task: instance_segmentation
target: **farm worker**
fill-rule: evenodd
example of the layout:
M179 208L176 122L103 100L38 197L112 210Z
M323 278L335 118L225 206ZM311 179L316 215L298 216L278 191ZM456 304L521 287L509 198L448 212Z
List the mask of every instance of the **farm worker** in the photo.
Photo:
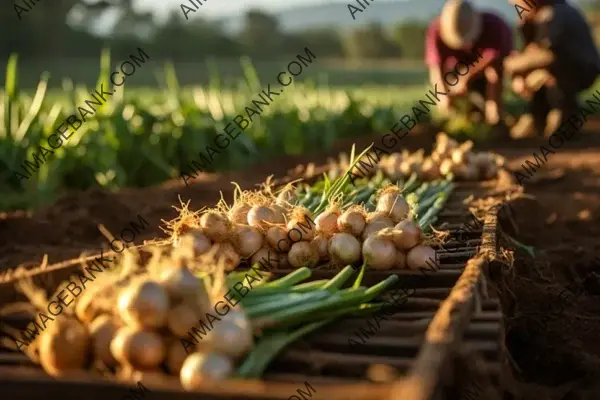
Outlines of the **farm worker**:
M441 11L441 15L430 23L426 34L425 53L425 61L429 69L430 83L440 91L448 94L440 97L438 107L443 114L455 109L455 98L468 96L471 111L478 111L484 114L486 122L490 124L498 124L502 118L503 103L502 99L503 83L503 59L513 50L513 37L511 29L501 17L489 12L478 12L469 1L459 0L448 0Z
M525 0L509 0L515 7L516 13L519 18L519 27L524 43L524 50L510 55L505 62L505 68L512 77L512 86L514 91L529 102L527 111L512 128L511 135L515 137L530 136L536 134L552 135L573 113L578 112L577 94L591 86L600 72L600 58L587 22L581 13L564 0Z

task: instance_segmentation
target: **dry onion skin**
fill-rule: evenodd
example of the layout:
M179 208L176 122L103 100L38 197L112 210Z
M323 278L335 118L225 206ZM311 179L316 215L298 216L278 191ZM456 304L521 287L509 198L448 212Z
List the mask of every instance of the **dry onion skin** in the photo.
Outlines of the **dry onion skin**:
M363 241L365 240L372 235L384 229L393 227L393 222L390 221L392 220L387 221L381 220L376 220L376 221L368 223L364 230L362 235Z
M59 316L40 336L39 350L40 364L47 373L53 376L63 376L73 372L79 371L85 367L91 350L91 339L86 327L74 318L63 316Z
M98 317L90 324L89 329L93 345L93 354L95 359L99 360L108 366L116 366L116 360L112 355L110 349L110 344L116 333L119 328L119 325L113 317L105 314Z
M422 245L418 245L409 251L407 255L407 264L408 268L412 270L425 269L430 270L434 269L436 270L439 268L436 259L436 251L432 248L428 246Z
M280 191L276 199L275 204L286 209L291 208L291 205L297 201L297 197L295 189L292 185L288 185Z
M126 326L119 329L116 333L110 345L111 355L121 364L128 365L141 370L153 369L157 367L162 363L166 356L166 351L165 344L162 337L158 333L138 330L133 327Z
M123 321L132 326L137 326L141 328L158 328L163 326L166 321L170 303L168 292L158 283L151 280L143 279L131 284L121 291L118 300L117 308L119 315Z
M220 242L228 239L230 234L231 226L231 222L224 213L213 211L208 211L201 216L200 221L200 225L204 234L210 239L215 242Z
M395 244L399 250L407 251L419 244L421 241L422 231L418 223L412 220L403 220L396 225L393 234L393 240Z
M291 266L295 268L299 268L304 266L309 268L313 268L318 264L319 260L319 256L317 252L309 242L301 241L293 244L288 254L288 261Z
M277 222L277 218L274 210L269 207L261 205L254 205L250 210L248 214L248 225L259 229L265 232L269 227Z
M218 381L227 379L233 374L234 368L232 361L228 357L212 352L206 353L193 353L187 357L181 369L180 376L180 380L183 387L186 391L191 391L202 388L204 383L208 381Z
M364 211L358 207L353 207L343 212L338 218L337 223L339 232L352 234L357 237L361 235L364 230L366 226L366 216Z
M332 262L336 265L352 265L358 263L361 258L361 244L356 237L348 233L337 233L329 240L328 253Z
M389 186L382 191L377 201L376 211L386 213L395 224L399 222L408 216L410 209L409 205L401 194L400 188L396 186Z
M316 217L315 222L317 231L329 237L338 232L337 220L340 215L335 209L328 209L323 212Z
M378 233L368 237L364 242L362 248L363 259L369 267L379 270L388 270L394 267L397 257L397 251L398 251L392 241L385 235Z
M329 240L325 235L319 234L311 241L311 245L316 251L319 257L320 262L321 261L326 260L328 255L328 246Z
M248 224L248 214L251 208L249 204L241 201L237 201L230 210L228 214L229 216L229 220L234 224Z
M240 256L246 258L251 256L263 246L264 237L257 229L252 226L244 225L239 225L234 228L233 241L235 249Z
M214 258L217 263L222 262L224 266L226 272L232 271L238 267L241 261L241 257L236 251L234 247L231 243L227 242L215 243L212 248L210 253L214 254Z

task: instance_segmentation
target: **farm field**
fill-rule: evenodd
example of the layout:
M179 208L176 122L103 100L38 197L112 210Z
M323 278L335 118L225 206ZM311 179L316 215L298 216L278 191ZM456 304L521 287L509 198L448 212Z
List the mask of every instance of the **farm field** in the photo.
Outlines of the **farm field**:
M283 93L244 133L244 141L234 144L186 185L180 176L195 155L213 141L216 135L277 73L276 68L266 74L261 66L244 63L236 73L213 76L202 85L187 86L194 78L166 65L158 69L161 88L147 87L150 75L134 75L144 83L112 98L86 125L21 187L12 184L2 189L0 224L0 266L5 270L21 266L33 272L106 249L106 231L115 235L141 217L148 223L134 238L136 246L156 240L169 242L177 238L165 222L178 219L181 202L189 201L192 211L214 206L222 197L231 203L236 192L233 181L243 190L256 190L270 175L278 178L298 176L299 166L313 163L317 170L330 168L341 153L349 154L354 144L357 154L380 138L427 91L419 66L406 67L406 80L390 66L354 71L349 81L364 79L363 86L346 82L347 72L338 70L327 79L310 74ZM600 116L590 117L582 132L549 158L524 185L524 196L507 196L511 211L498 213L498 251L510 254L501 268L487 270L487 285L501 306L501 323L506 353L498 379L498 390L508 399L593 399L600 391L600 350L596 339L600 329L598 298L600 294L600 245L597 239L600 213ZM31 149L48 140L52 124L67 117L96 85L91 77L79 76L88 86L64 84L63 90L29 83L34 75L23 76L24 84L12 91L17 64L8 73L4 102L3 127L13 135L0 139L1 159L14 171ZM461 141L473 139L475 152L493 152L503 157L510 176L548 141L540 138L515 141L490 135L483 125L458 121L456 132L447 132ZM475 194L475 182L452 181L448 176L416 183L405 175L398 185L417 186L419 217L450 195L443 190ZM443 121L436 117L412 130L398 149L433 151ZM411 271L396 266L388 271L367 270L364 284L375 284L384 273L406 279ZM343 373L334 368L314 375L315 366L294 367L296 372L316 379ZM500 174L477 185L485 194L502 193ZM300 343L321 356L330 355L312 335ZM565 298L565 288L578 294L557 314L549 311ZM341 272L321 266L313 269L314 277L338 277ZM518 114L524 104L507 94L508 110ZM350 203L359 197L346 181L342 198ZM326 203L306 202L317 215L334 200L328 197ZM435 251L455 257L435 241L427 242ZM98 82L105 78L110 64L106 54ZM358 189L375 191L375 177ZM415 300L417 309L435 301L428 297L422 304ZM442 204L435 213L455 210ZM377 77L383 68L391 75ZM278 274L294 274L293 268ZM0 281L8 286L8 275ZM297 355L298 347L289 352Z

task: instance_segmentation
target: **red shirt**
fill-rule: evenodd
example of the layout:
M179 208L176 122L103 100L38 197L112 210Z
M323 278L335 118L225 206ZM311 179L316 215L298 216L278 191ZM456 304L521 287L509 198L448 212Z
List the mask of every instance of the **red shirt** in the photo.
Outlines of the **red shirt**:
M429 26L426 34L425 47L425 61L428 67L442 65L446 68L453 68L458 61L471 59L473 56L471 49L476 49L485 58L489 57L493 59L506 57L513 50L513 37L511 29L502 18L492 13L482 12L482 30L480 36L473 44L472 48L468 48L456 50L445 45L442 40L440 34L440 21L439 17L433 20Z

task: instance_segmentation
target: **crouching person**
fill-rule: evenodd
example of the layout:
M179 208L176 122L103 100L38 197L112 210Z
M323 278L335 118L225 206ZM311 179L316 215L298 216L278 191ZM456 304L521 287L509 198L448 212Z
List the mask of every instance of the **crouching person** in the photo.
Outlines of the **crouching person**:
M515 7L519 20L519 27L524 43L524 51L512 53L505 61L505 69L512 77L512 86L514 91L529 102L526 113L522 115L511 131L512 137L522 137L536 135L552 135L566 119L578 110L577 94L591 86L600 72L600 58L588 25L583 15L564 0L530 0L526 3L522 0L509 0Z
M513 39L511 29L501 17L489 12L478 12L467 0L447 0L439 17L433 20L428 28L425 45L426 63L429 69L430 83L449 95L443 97L437 107L444 115L456 109L456 98L467 97L470 112L484 113L486 123L495 125L502 121L503 105L502 93L503 89L503 59L512 52Z

